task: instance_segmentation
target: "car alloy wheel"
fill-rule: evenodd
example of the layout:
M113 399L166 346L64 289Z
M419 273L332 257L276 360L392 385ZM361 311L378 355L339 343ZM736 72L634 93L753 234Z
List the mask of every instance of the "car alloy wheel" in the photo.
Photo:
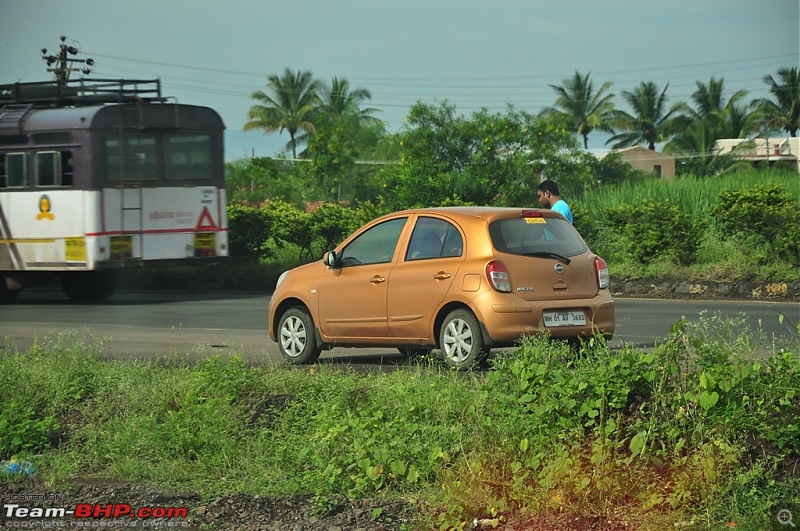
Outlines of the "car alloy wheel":
M443 323L440 334L440 346L445 362L449 365L460 370L468 369L480 360L484 352L483 341L477 319L468 310L460 309L452 312L447 316Z
M318 358L320 351L316 343L314 332L313 320L304 309L294 307L284 312L279 325L279 347L282 354L287 361L293 364L300 364L313 363Z

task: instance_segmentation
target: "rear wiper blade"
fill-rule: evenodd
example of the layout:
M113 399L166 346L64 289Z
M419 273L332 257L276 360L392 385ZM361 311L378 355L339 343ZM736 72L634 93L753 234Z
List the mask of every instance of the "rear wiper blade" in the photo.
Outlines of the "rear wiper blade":
M540 252L530 252L524 253L524 256L533 257L551 258L560 260L568 266L572 260L568 257L554 252L538 251Z

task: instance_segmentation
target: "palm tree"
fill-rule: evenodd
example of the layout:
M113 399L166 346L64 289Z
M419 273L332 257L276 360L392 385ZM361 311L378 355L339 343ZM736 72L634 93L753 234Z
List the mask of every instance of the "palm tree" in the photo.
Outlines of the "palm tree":
M614 109L612 101L614 94L607 94L612 82L606 82L595 92L589 73L583 77L576 71L572 79L568 78L563 80L563 86L549 85L558 95L554 107L547 108L542 114L561 123L569 129L582 137L584 142L584 148L588 149L588 134L595 129L613 133L610 123L612 113Z
M293 158L297 158L298 132L310 133L314 131L313 118L318 99L317 93L318 82L313 79L311 72L307 71L293 72L286 67L283 76L274 75L268 76L268 86L271 90L272 96L260 90L252 93L251 97L261 103L250 107L248 114L248 120L243 127L245 131L257 129L262 129L267 133L277 131L281 133L285 130L290 134L290 140L287 146L291 148Z
M345 79L339 79L334 76L329 87L320 87L318 91L320 104L319 103L318 113L334 116L342 115L348 112L352 112L359 116L363 121L370 123L383 123L371 115L380 110L373 108L360 109L359 104L364 101L371 99L371 94L369 90L364 88L356 89L351 91L349 82Z
M668 139L673 130L673 116L681 109L681 105L674 105L668 111L666 92L669 84L659 93L658 88L653 82L643 82L631 92L623 90L622 95L634 113L632 115L624 111L615 111L613 115L613 124L615 129L625 131L617 134L610 138L607 143L613 143L612 148L617 149L645 143L650 150L654 150L656 143L664 141Z
M705 120L709 121L719 138L739 138L756 131L752 116L738 103L747 96L747 91L741 89L735 93L726 101L724 94L724 80L711 77L708 84L696 82L697 88L691 97L695 107L694 111L686 106L689 118L694 122Z
M689 124L683 131L664 145L664 152L674 154L680 161L682 172L693 173L697 175L711 175L720 171L729 164L728 158L719 156L719 150L715 149L716 141L720 138L717 127L706 119L702 119Z
M696 82L697 88L691 97L693 107L686 104L681 105L682 114L675 117L675 127L679 132L665 147L665 151L680 155L687 161L683 166L690 167L698 174L713 174L730 162L727 158L719 156L716 144L720 138L743 138L756 131L758 114L749 111L739 103L748 93L742 89L727 99L724 94L724 80L711 77L708 83Z
M800 69L794 67L779 69L777 73L778 81L772 76L763 77L764 82L770 85L769 92L775 100L761 99L754 102L758 109L763 113L765 126L785 130L793 137L797 136L797 132L800 127Z

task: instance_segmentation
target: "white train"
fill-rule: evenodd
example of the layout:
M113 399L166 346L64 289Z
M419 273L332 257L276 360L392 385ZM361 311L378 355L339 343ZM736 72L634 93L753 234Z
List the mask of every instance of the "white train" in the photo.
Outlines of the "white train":
M175 103L162 96L158 80L82 80L66 86L55 82L0 84L0 301L13 299L21 288L48 282L57 275L65 293L74 300L98 300L112 295L118 270L132 267L208 263L228 256L226 201L224 182L224 125L218 114L210 108Z

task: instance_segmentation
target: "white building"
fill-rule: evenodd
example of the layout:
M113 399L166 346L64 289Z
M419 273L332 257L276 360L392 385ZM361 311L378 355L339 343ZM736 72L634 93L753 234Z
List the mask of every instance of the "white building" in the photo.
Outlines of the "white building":
M787 138L766 138L744 139L721 139L716 142L715 148L719 150L719 154L730 154L737 159L749 161L760 164L773 164L779 161L786 161L800 173L800 137L789 137Z

